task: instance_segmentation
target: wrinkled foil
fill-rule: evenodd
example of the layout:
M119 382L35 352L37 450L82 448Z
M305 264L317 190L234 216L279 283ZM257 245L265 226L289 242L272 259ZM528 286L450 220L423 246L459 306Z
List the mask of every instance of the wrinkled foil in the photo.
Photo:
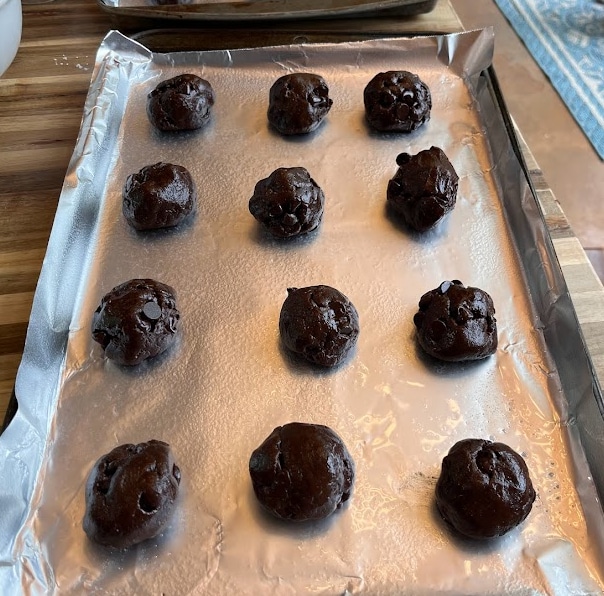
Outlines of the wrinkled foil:
M34 303L24 356L17 380L18 414L0 439L0 593L5 594L357 594L380 595L423 594L601 594L604 587L603 515L577 421L586 420L592 447L602 450L602 422L577 324L535 200L513 152L484 70L492 60L493 30L435 37L160 55L113 31L100 46L77 146L67 174ZM258 508L247 471L250 454L276 426L292 421L327 424L343 438L356 463L356 484L349 504L322 523L289 525L271 519ZM85 481L96 459L116 446L155 438L170 443L183 476L175 515L163 535L127 551L113 552L90 544L82 529ZM479 544L453 535L437 514L433 492L443 458L456 441L472 436L505 442L525 457L538 495L527 521L500 539ZM89 332L92 315L102 295L121 282L134 277L151 277L175 287L183 321L179 343L165 355L133 369L108 362ZM452 278L485 289L494 299L499 332L498 353L479 363L443 364L425 357L416 344L412 320L421 294ZM316 370L281 349L277 318L288 287L329 284L349 296L359 312L361 331L355 353L337 370ZM424 235L410 234L385 214L385 192L399 152L413 152L440 145L460 176L457 206L441 225ZM127 175L161 159L186 166L197 182L200 199L195 220L175 230L145 234L130 229L121 213L121 190ZM326 194L325 216L318 232L288 243L267 238L247 210L255 182L280 166L305 166ZM433 108L430 123L408 135L371 133L364 121L362 90L377 71L402 68L419 74L432 90ZM326 78L335 105L318 131L303 138L284 138L268 129L266 118L268 91L276 77L291 71L315 71ZM209 127L194 133L162 135L152 129L145 112L146 96L160 81L186 71L209 79L218 97Z

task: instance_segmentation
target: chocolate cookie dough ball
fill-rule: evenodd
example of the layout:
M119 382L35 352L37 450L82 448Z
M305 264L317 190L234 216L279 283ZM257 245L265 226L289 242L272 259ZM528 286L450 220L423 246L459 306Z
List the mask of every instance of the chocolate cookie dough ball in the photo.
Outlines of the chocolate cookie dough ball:
M290 423L275 429L269 436L251 455L249 469L255 494L264 509L281 519L299 522L323 519L330 515L350 498L354 480L354 463L346 447L339 436L327 426L302 423Z
M187 169L182 166L160 162L153 165L145 166L137 173L129 175L124 186L122 207L124 216L130 225L138 230L149 230L172 227L176 226L186 219L196 208L197 196L195 185L191 176Z
M310 176L307 170L301 167L278 168L267 178L261 180L255 185L254 193L249 202L249 209L254 218L263 224L274 237L281 238L289 238L310 232L318 227L322 218L325 198L322 190Z
M200 129L209 121L215 98L213 90L209 82L193 74L182 74L170 79L163 81L148 95L147 104L147 113L151 123L158 129L162 131L180 131Z
M121 445L99 459L91 471L87 482L85 496L86 509L83 526L85 532L91 540L99 544L119 548L126 548L158 535L165 526L173 510L181 478L180 470L174 462L169 445L161 441L152 440L146 443Z
M432 147L428 150L424 150L415 155L404 153L399 154L396 161L399 168L395 175L389 182L387 190L387 203L404 221L408 226L417 231L424 232L436 225L442 218L454 208L458 189L458 176L444 152L440 148Z
M289 288L287 297L282 306L279 322L279 329L282 342L290 350L300 355L310 362L327 367L332 367L342 362L356 344L359 332L359 322L357 310L347 297L334 288L322 285L302 288Z
M494 306L491 297L483 290L473 287L466 287L458 280L443 282L439 287L424 294L419 301L419 310L414 317L418 340L422 348L433 357L447 361L462 361L482 359L493 354L497 347L497 332Z
M366 119L370 126L376 130L384 132L408 132L413 131L429 120L432 103L430 91L424 82L415 74L405 71L390 71L377 74L364 89L364 100Z
M146 359L154 357L165 351L175 341L180 315L176 307L175 290L169 286L151 279L133 279L114 288L103 297L93 316L92 325L92 333L94 340L101 344L108 358L121 365L136 365Z
M535 498L535 492L524 459L507 445L479 439L466 439L455 444L443 460L441 473L436 486L436 504L443 518L456 530L463 535L475 539L483 539L501 536L521 523L528 516Z
M296 73L282 76L274 82L270 90L269 97L268 119L271 125L281 133L285 135L292 135L309 133L317 128L331 108L333 102L328 95L329 91L325 80L319 75L307 73Z

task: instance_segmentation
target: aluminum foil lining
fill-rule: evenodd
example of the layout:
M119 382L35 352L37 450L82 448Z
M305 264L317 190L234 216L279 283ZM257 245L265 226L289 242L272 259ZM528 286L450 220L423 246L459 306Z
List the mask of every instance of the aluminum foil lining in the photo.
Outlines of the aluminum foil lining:
M131 594L397 594L601 594L604 587L603 518L594 482L577 432L575 403L592 402L590 370L578 349L572 367L576 382L569 395L555 346L581 340L560 278L538 210L501 122L501 115L482 73L492 60L493 32L489 30L435 37L159 55L112 31L100 46L77 146L67 174L34 303L24 356L17 380L18 414L0 439L0 593L5 594L92 593ZM260 511L247 473L250 454L276 426L292 421L328 424L342 437L356 462L356 484L350 504L323 523L295 526L275 522ZM119 444L153 439L170 442L183 477L176 513L162 536L124 552L109 552L90 543L82 530L85 481L96 459ZM525 456L538 496L527 522L498 540L478 544L455 537L437 515L433 494L442 459L455 442L468 436L503 441ZM121 282L134 277L152 277L176 287L183 326L178 345L158 361L127 370L108 361L90 335L91 316L102 295ZM426 358L416 344L412 320L421 294L452 278L487 290L495 301L500 343L496 355L475 364L440 364ZM277 324L287 287L328 284L348 295L360 313L361 331L355 354L338 370L320 371L300 363L280 347ZM456 208L437 229L421 236L407 233L385 215L385 190L399 152L415 153L434 144L443 148L461 177ZM201 192L198 213L190 224L165 233L139 234L128 227L121 214L121 190L127 175L163 159L189 168ZM319 231L292 243L267 239L247 210L255 182L280 166L305 166L326 193L326 211ZM417 73L431 88L434 106L429 124L409 135L375 134L364 123L362 88L379 71L403 68ZM293 71L315 71L326 78L335 104L319 131L303 138L283 138L266 127L267 90L278 76ZM218 96L210 125L197 133L162 135L153 130L145 114L146 97L159 81L185 71L210 80Z

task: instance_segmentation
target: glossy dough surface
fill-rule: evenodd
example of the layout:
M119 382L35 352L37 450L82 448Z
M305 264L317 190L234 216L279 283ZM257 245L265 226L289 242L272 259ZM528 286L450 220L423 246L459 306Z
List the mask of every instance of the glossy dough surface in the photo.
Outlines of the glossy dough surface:
M367 85L364 90L364 100L366 119L370 126L376 130L384 132L410 132L418 128L430 119L432 103L430 91L426 84L416 75L407 71L388 71L377 74Z
M436 486L436 501L438 509L445 520L462 535L477 539L493 538L504 534L524 521L530 512L536 495L524 459L507 445L479 439L466 439L455 444L443 460L441 473Z
M399 154L396 160L399 167L395 175L389 182L387 190L387 203L396 213L400 215L406 224L416 231L423 232L433 227L448 213L455 207L458 185L458 176L444 152L440 148L432 147L428 150L424 150L415 155L404 153Z
M173 227L185 220L196 209L197 197L195 185L189 171L183 166L160 162L155 164L143 167L139 172L129 175L124 186L122 208L124 216L130 225L138 230L149 230Z
M329 97L329 89L323 77L309 73L295 73L282 76L273 83L269 93L269 105L267 114L269 122L276 130L285 135L306 134L316 129L330 110L333 102Z
M298 522L322 519L330 515L349 499L354 481L354 463L346 447L338 435L327 426L301 423L290 423L275 429L269 436L251 455L249 469L255 494L264 509L279 518Z
M149 93L147 100L147 113L150 121L157 129L168 132L200 129L209 121L215 98L214 92L209 82L193 74L182 74L170 79L160 82L154 90Z
M422 348L433 357L447 361L460 361L481 359L491 355L496 351L498 340L494 304L489 294L478 288L465 286L457 280L443 282L439 287L424 294L419 301L419 311L413 316L418 340Z
M257 182L253 195L249 201L249 209L254 218L263 224L274 237L281 238L289 238L310 232L318 227L322 218L325 199L323 191L310 176L307 169L300 167L278 168L268 177Z
M282 306L279 322L280 335L284 345L290 350L300 355L310 362L327 367L335 366L343 360L356 344L359 332L359 320L357 310L347 297L334 288L322 285L303 288L289 288L287 297Z
M94 340L101 344L108 358L121 365L135 365L149 358L155 357L167 349L175 341L180 315L176 305L175 290L169 286L151 279L133 279L117 286L103 297L93 316L92 325L92 333Z
M99 459L94 466L87 481L85 497L86 511L83 523L84 530L91 540L102 545L120 548L126 548L155 536L161 532L173 510L182 473L174 462L169 445L161 441L152 440L146 443L121 445Z

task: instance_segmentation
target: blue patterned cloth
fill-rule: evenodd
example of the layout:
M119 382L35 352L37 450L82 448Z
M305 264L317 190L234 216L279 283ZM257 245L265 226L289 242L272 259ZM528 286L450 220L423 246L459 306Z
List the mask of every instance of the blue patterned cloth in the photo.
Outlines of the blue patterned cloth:
M604 5L594 0L494 0L497 4L553 85L591 142L602 159L604 159Z

